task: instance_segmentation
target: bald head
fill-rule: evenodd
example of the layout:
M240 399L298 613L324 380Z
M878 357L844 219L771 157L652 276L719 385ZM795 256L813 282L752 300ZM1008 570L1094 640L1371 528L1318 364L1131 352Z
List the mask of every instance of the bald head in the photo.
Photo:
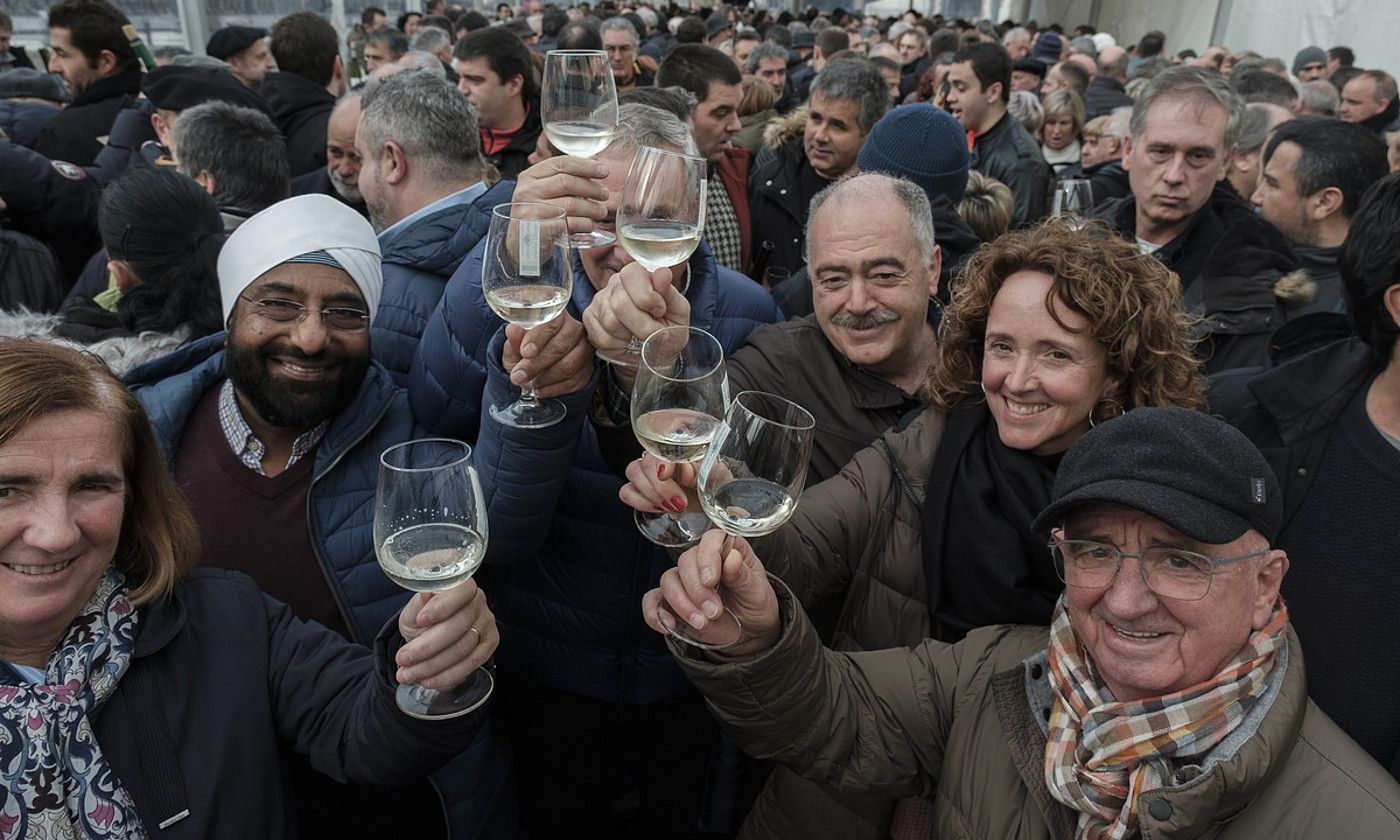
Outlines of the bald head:
M1098 67L1095 59L1083 54L1075 54L1066 59L1067 62L1078 65L1083 68L1091 80L1098 72Z
M1097 62L1098 66L1098 73L1125 83L1127 81L1129 58L1127 51L1119 46L1110 46L1099 53Z

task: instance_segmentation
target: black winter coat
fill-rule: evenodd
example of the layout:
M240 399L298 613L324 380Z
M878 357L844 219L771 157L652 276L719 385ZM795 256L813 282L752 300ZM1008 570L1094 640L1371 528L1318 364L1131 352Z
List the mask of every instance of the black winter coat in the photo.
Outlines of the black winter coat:
M991 129L976 137L970 162L971 168L1004 184L1012 191L1014 201L1013 228L1025 227L1041 220L1048 212L1055 181L1053 170L1045 161L1039 144L1008 112Z
M392 658L403 641L392 621L378 634L374 651L349 643L327 628L295 618L289 608L261 593L249 578L238 573L204 568L189 572L171 601L142 608L134 657L115 694L92 717L95 733L113 770L131 796L151 837L166 820L171 824L158 834L165 840L297 836L278 750L283 747L309 757L314 768L340 781L378 785L401 784L421 779L465 748L485 719L485 709L448 721L422 722L397 711Z
M46 123L61 113L60 109L56 106L38 102L23 102L7 99L0 99L0 131L14 142L32 148L37 141L41 130Z
M506 146L496 153L483 155L499 172L501 180L515 180L522 171L529 167L528 157L535 151L542 128L540 113L540 103L536 100L529 104L525 121Z
M752 237L755 249L766 240L775 246L769 256L768 267L783 267L795 272L806 264L803 255L808 207L800 198L799 168L806 165L801 136L780 146L776 151L750 170L749 181L749 206Z
M279 71L268 73L260 89L272 110L273 118L286 141L291 178L327 166L326 140L327 124L337 99L322 86L300 75Z
M64 161L80 166L87 166L93 164L104 145L98 138L107 138L118 113L140 95L141 70L135 69L97 80L57 116L45 123L34 145L35 150L52 160Z
M1091 80L1084 94L1085 118L1086 122L1100 116L1106 116L1119 107L1133 107L1134 99L1126 93L1123 85L1116 80L1099 74Z
M32 150L0 138L0 197L8 204L4 213L7 227L33 236L54 249L69 285L78 277L89 257L102 246L96 224L101 187L82 167L63 161L52 161Z

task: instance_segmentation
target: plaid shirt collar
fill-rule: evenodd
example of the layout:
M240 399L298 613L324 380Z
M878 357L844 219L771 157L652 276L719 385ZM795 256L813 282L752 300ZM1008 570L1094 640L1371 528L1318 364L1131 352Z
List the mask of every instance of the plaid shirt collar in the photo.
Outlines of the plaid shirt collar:
M238 405L231 380L225 379L220 389L218 410L221 427L232 451L242 464L260 475L265 475L261 462L267 451L267 447L255 434L244 418ZM290 468L315 447L325 435L329 421L324 421L314 428L298 437L294 442L285 468Z

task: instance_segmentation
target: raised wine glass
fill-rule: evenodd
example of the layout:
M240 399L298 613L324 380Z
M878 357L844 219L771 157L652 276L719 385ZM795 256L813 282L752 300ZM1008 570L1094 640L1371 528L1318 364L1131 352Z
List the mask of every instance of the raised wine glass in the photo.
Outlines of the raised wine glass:
M544 203L519 202L498 205L493 209L483 262L482 289L488 304L503 320L527 329L543 324L560 315L569 303L574 269L569 259L566 215L563 209ZM518 428L540 428L558 423L567 414L563 404L556 400L540 400L535 394L532 382L526 382L516 402L491 405L489 414L502 424Z
M796 403L773 394L748 390L735 396L698 469L698 488L701 505L712 522L729 534L749 538L767 535L781 527L795 510L804 485L812 445L815 422L811 414Z
M590 157L606 148L616 132L618 117L617 94L610 64L606 52L587 50L553 50L546 53L541 94L541 118L544 132L552 145L564 154L576 157ZM598 247L612 244L616 239L611 233L596 231L572 234L569 242L578 248Z
M418 592L438 592L462 584L471 577L484 558L488 536L485 505L469 446L461 441L439 438L412 440L386 449L381 455L373 523L373 538L380 567L396 585ZM396 694L397 705L408 715L423 719L451 718L474 710L490 696L494 682L489 671L481 667L462 683L450 689L435 690L416 685L400 685Z
M669 267L674 272L685 272L688 285L689 260L699 243L704 228L708 185L707 162L702 157L651 147L641 147L637 151L628 173L615 220L618 241L633 258L650 272ZM615 364L635 366L640 346L638 342L621 353L599 353L600 358Z
M1067 216L1077 222L1092 208L1092 194L1090 181L1083 179L1067 179L1056 182L1051 211L1054 216Z
M659 329L644 342L631 401L631 419L634 433L644 448L659 459L673 463L692 463L702 458L728 404L728 388L721 345L713 335L699 328L676 326ZM693 543L710 525L702 510L688 510L663 514L636 513L637 526L648 539L665 547L682 547Z

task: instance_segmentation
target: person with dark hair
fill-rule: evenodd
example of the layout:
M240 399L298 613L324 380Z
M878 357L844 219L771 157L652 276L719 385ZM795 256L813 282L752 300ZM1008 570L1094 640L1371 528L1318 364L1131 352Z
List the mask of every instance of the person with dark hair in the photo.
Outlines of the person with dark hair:
M1309 307L1311 311L1344 312L1343 293L1337 260L1363 193L1389 173L1385 144L1373 133L1357 125L1322 117L1301 117L1283 123L1274 129L1263 150L1261 178L1251 199L1264 219L1276 226L1291 242L1302 266L1317 285L1317 297Z
M1400 251L1400 175L1389 175L1373 185L1361 199L1337 261L1354 334L1310 351L1264 373L1240 371L1211 378L1210 407L1244 432L1260 449L1280 483L1285 524L1276 543L1288 553L1292 565L1282 591L1303 642L1310 695L1323 711L1392 775L1400 780L1400 721L1389 701L1400 694L1400 627L1393 605L1400 596L1400 570L1394 561L1393 508L1400 495Z
M223 223L212 199L195 183L177 173L151 168L136 168L123 175L105 189L98 220L107 259L108 286L98 295L74 297L57 315L42 316L19 310L0 314L0 336L57 339L85 347L120 374L221 328L216 261L224 239Z
M1326 71L1326 75L1329 79L1342 70L1352 68L1355 62L1355 54L1349 47L1341 46L1336 46L1327 50L1328 59Z
M398 16L394 24L395 27L410 38L418 31L421 19L423 16L420 12L414 11L406 11Z
M267 31L261 28L242 26L227 26L215 32L207 42L205 51L208 56L225 62L230 72L247 87L255 89L259 87L268 72L277 68L267 44Z
M830 56L835 55L838 51L849 49L850 43L849 33L837 27L828 27L816 34L811 60L790 75L790 83L797 101L802 102L808 99L813 78L824 69Z
M682 19L675 32L675 41L676 45L685 44L692 44L705 45L707 32L705 21L694 15L689 15Z
M502 178L512 179L529 165L528 158L535 148L542 130L538 85L530 50L519 38L503 27L490 27L471 32L454 45L452 66L458 77L458 88L475 107L483 156L499 171Z
M231 232L246 219L289 196L289 170L285 156L278 153L283 147L280 134L269 117L260 111L218 101L212 101L189 109L181 114L175 130L179 171L199 183L215 200L223 217L226 230Z
M0 74L0 131L15 142L28 147L33 146L44 124L59 114L67 100L67 94L61 81L53 75L30 68L15 68Z
M123 13L104 0L63 0L49 9L48 22L51 53L47 70L62 77L68 86L71 98L66 108L42 127L34 144L34 149L47 157L81 166L92 165L103 147L102 138L108 135L119 112L132 103L139 94L142 71L140 62L122 30L129 22Z
M554 49L565 50L575 50L604 51L604 45L597 22L592 19L582 19L578 21L568 22L559 30Z
M383 65L396 61L408 51L409 45L408 37L400 30L387 26L383 26L367 34L364 47L364 58L366 70L371 73Z
M567 47L560 44L560 35L564 28L571 22L567 13L556 5L551 4L545 7L540 14L540 26L541 38L531 47L534 51L543 54L556 49L585 49L581 47Z
M1243 73L1237 72L1230 75L1230 83L1246 103L1265 103L1275 105L1293 111L1297 109L1298 93L1292 82L1275 74L1261 70L1252 70Z
M453 29L457 39L460 40L470 33L478 30L487 28L490 24L487 18L480 12L471 10L458 15L453 24Z
M13 26L13 21L10 15L4 11L0 11L0 73L16 69L35 69L32 61L23 47L12 44Z
M697 100L691 119L692 132L699 154L708 160L708 202L703 235L719 265L746 273L753 258L750 206L750 158L748 150L732 146L731 140L742 128L738 108L742 93L742 76L730 58L716 48L703 45L681 43L671 50L660 64L654 81L657 87L677 86L691 93Z
M1042 95L1065 89L1073 90L1082 97L1087 93L1088 85L1091 80L1087 70L1076 61L1066 60L1052 64L1046 72L1045 80L1040 89Z
M1011 62L1004 48L996 44L974 44L957 51L948 73L949 89L945 105L967 132L973 155L972 168L998 180L1012 190L1016 208L1012 226L1022 227L1035 223L1046 214L1054 180L1053 172L1041 153L1040 146L1008 111L1010 88Z
M366 74L364 50L368 34L387 25L388 21L387 14L383 9L373 6L367 6L361 11L359 22L349 27L346 39L348 53L346 71L347 78L360 78Z
M285 136L290 173L294 177L326 166L326 126L337 99L347 88L347 75L339 54L338 39L334 30L324 18L312 12L295 12L278 20L270 29L270 48L279 70L266 75L261 92L272 109L274 121Z

